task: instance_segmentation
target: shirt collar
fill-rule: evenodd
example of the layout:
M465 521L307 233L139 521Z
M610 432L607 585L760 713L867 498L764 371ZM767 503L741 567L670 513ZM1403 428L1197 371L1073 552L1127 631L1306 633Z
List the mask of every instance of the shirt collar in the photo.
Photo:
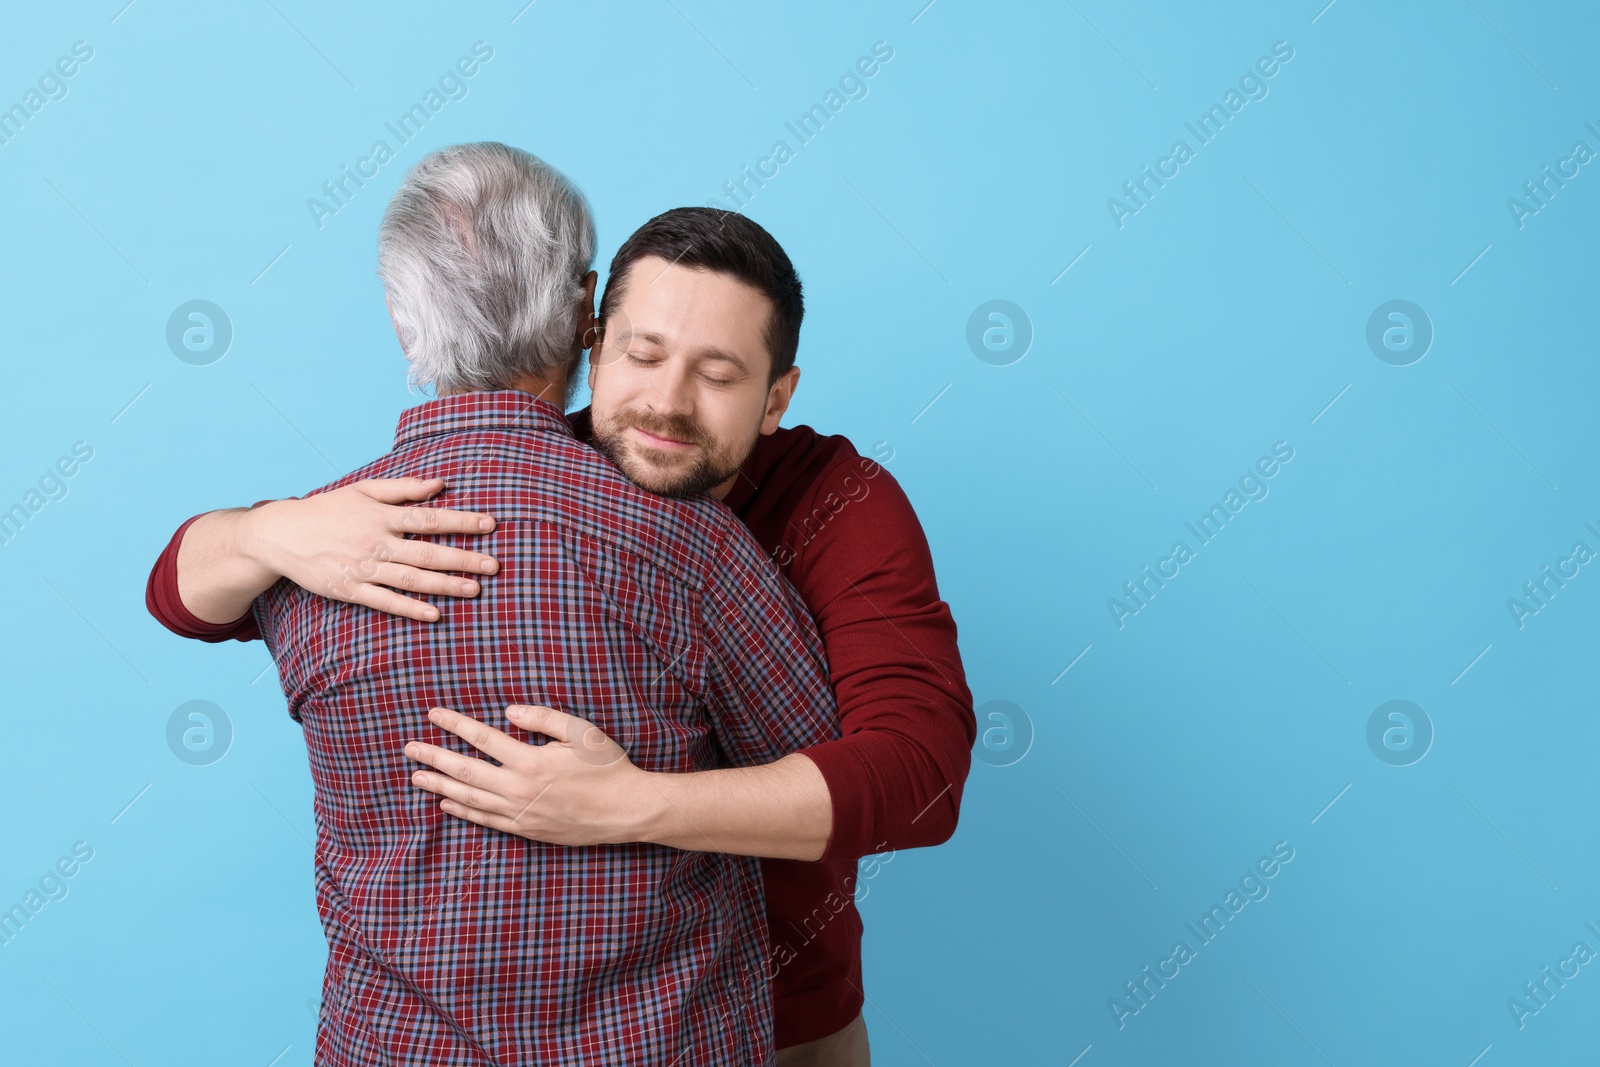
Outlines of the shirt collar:
M498 429L553 433L572 438L572 430L560 409L550 402L520 390L493 390L459 394L434 399L407 410L401 414L395 439L396 450L426 437L459 432Z

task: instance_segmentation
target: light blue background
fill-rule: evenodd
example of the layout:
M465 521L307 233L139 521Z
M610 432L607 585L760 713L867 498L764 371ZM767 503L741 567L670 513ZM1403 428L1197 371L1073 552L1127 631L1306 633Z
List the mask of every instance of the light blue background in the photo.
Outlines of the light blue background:
M193 512L312 488L384 452L409 394L374 272L375 227L404 169L437 145L494 138L534 151L573 176L596 206L602 265L632 228L668 206L705 203L755 161L879 39L895 56L747 205L799 265L809 296L794 420L887 446L930 539L977 701L1012 700L1032 722L1032 749L1008 767L975 760L957 836L940 849L900 853L865 884L867 1019L879 1064L1567 1064L1593 1062L1600 965L1587 966L1519 1030L1506 1003L1600 924L1594 650L1600 582L1591 563L1519 630L1506 602L1600 523L1595 417L1597 164L1588 165L1519 229L1506 202L1600 123L1594 8L1574 2L991 4L954 0L755 6L719 0L351 5L103 1L0 14L0 107L16 101L79 39L95 56L0 152L0 308L6 375L0 509L18 502L77 440L95 455L0 553L6 591L3 908L19 900L76 840L95 855L0 953L0 1044L7 1062L309 1064L324 951L311 889L311 789L302 746L259 644L213 648L179 642L144 613L144 576L174 526ZM1296 450L1269 486L1120 630L1106 605L1279 440ZM305 204L480 39L495 58L320 229ZM1295 859L1121 1030L1107 1004L1280 840ZM1158 158L1278 40L1295 57L1120 230L1105 202ZM1405 368L1379 361L1364 340L1368 315L1391 298L1421 304L1436 330L1427 357ZM180 362L163 339L172 309L199 297L223 306L236 332L227 356L207 367ZM991 298L1015 301L1032 321L1032 350L1009 367L981 362L965 342L968 315ZM1417 702L1437 732L1425 759L1396 768L1367 747L1367 717L1391 698ZM224 707L235 735L220 763L187 766L166 746L167 717L193 698ZM998 722L985 720L993 763L1015 759Z

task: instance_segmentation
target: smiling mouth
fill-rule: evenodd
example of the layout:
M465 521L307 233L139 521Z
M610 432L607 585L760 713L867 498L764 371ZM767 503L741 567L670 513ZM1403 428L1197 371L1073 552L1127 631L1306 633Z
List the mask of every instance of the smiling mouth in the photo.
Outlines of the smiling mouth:
M692 442L684 441L659 435L636 426L631 428L643 439L644 443L663 450L678 450L692 447Z

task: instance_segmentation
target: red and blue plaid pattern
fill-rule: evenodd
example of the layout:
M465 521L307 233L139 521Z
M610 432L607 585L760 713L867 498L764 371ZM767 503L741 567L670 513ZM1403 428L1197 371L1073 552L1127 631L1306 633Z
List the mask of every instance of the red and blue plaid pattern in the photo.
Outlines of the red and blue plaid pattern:
M391 453L326 489L368 477L442 477L447 491L426 505L487 512L499 520L492 536L439 539L492 553L502 566L476 599L435 598L441 621L420 623L317 597L283 580L256 602L255 615L277 665L291 714L303 725L315 787L317 900L330 949L315 1062L328 1065L761 1064L773 1056L761 881L756 859L641 844L574 848L537 844L442 814L435 796L411 785L404 743L415 738L476 755L464 742L427 722L428 708L444 705L538 743L504 722L505 704L545 704L589 719L615 738L639 767L667 772L763 763L840 734L823 649L804 605L732 513L707 496L675 501L646 493L574 436L558 409L523 392L497 391L445 397L405 412Z

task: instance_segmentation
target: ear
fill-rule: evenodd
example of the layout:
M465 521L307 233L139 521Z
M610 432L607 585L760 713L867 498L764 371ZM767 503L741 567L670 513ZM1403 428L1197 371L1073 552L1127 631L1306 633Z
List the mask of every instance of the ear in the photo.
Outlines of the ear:
M779 426L779 422L788 408L799 381L801 372L798 367L791 367L771 387L765 412L759 430L760 435L771 435Z
M593 348L599 323L595 313L594 301L597 279L597 273L591 269L582 279L584 293L579 306L580 310L576 325L575 348L581 351Z

